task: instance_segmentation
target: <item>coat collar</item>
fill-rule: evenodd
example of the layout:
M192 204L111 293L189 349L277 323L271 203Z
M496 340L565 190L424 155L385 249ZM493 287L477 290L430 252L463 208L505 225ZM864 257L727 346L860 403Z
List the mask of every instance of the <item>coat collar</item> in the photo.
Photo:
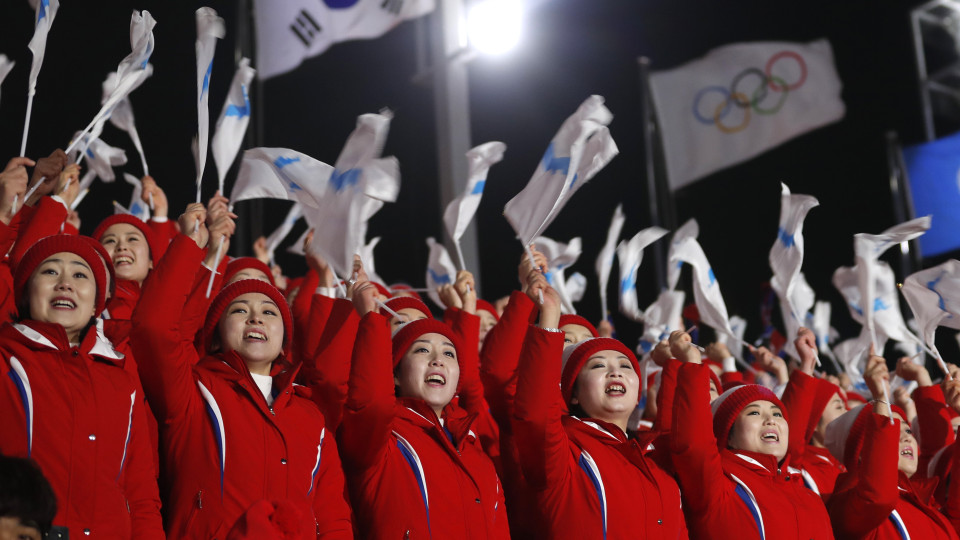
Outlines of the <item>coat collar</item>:
M36 350L51 349L62 351L66 351L72 348L63 327L55 323L48 323L32 320L25 320L9 326L15 331L15 335L20 342ZM124 355L114 349L113 345L103 332L103 323L102 319L97 319L96 324L85 332L78 347L83 352L95 356L115 365L122 366L124 361Z
M209 355L200 361L197 367L207 370L221 378L233 382L245 382L250 395L255 395L251 389L258 388L244 360L234 350L224 353L217 353ZM273 379L273 389L276 397L273 406L274 410L287 401L288 390L292 391L293 382L300 366L292 366L282 353L272 364L270 375ZM262 400L265 408L267 404Z
M449 433L455 448L460 449L465 441L470 437L476 438L476 434L470 429L477 415L466 411L453 403L446 405L439 419L432 408L424 400L412 398L397 398L397 404L400 414L409 421L424 428L432 428Z

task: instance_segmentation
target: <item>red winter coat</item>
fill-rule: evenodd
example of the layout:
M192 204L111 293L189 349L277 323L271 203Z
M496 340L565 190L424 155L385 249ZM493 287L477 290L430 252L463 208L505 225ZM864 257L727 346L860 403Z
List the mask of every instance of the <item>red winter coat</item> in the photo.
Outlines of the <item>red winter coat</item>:
M87 332L78 347L71 347L61 325L26 320L19 325L3 324L0 334L0 454L31 458L37 462L52 486L58 502L54 525L69 527L71 537L117 539L164 538L159 510L160 503L141 399L131 376L121 368L122 358L92 330Z
M905 475L898 471L900 428L898 419L892 425L887 417L871 413L866 428L865 443L861 452L859 466L839 477L834 494L828 504L837 539L855 539L900 540L907 538L930 540L957 540L958 536L946 517L930 506L930 493L922 493L930 489L917 489ZM904 536L902 529L910 536Z
M541 538L611 539L641 538L656 539L688 538L681 504L680 491L675 481L647 457L637 441L628 439L617 426L596 420L582 420L562 414L562 398L559 390L564 334L530 326L523 347L518 374L513 427L525 478L535 492L541 519Z
M713 432L709 395L709 367L696 364L685 364L680 367L674 405L674 424L671 433L674 463L684 498L684 507L692 537L735 540L824 539L833 538L828 515L820 496L804 486L801 475L788 470L789 455L780 465L772 455L718 448Z
M349 391L340 432L343 460L362 537L373 539L509 539L508 523L502 488L491 460L484 452L471 429L474 416L453 405L446 406L442 422L423 400L395 399L389 320L378 313L369 313L361 319L351 366Z
M837 477L847 469L824 448L808 444L822 416L822 411L814 411L814 401L820 385L835 387L832 383L806 374L798 369L793 372L784 392L782 400L787 410L790 427L788 452L792 466L800 470L805 484L820 495L826 503L832 495Z
M138 310L134 313L131 345L137 357L145 391L161 426L162 456L169 486L167 529L175 538L224 538L233 524L251 504L261 499L290 501L300 511L302 538L352 538L350 511L344 497L343 477L333 436L325 431L323 418L305 388L292 386L295 373L281 358L274 362L272 374L275 402L269 407L241 358L234 352L209 356L200 361L190 338L179 331L180 316L204 253L190 238L182 235L176 238L145 287Z

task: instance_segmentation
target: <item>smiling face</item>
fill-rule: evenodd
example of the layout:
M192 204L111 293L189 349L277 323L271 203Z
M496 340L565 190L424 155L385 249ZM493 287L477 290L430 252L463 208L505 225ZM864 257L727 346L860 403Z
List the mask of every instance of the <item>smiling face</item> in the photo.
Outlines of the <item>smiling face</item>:
M910 424L903 419L899 414L894 413L893 417L900 420L900 434L898 450L899 451L898 470L902 472L908 477L912 477L917 472L919 455L918 448L918 444L913 434Z
M565 346L578 343L594 337L588 328L577 324L567 324L560 327L560 329L564 334L564 340Z
M453 344L447 337L437 333L428 333L420 336L414 341L401 359L395 372L395 382L399 396L422 399L440 416L444 408L454 398L459 380L460 371L457 359L457 353Z
M571 404L580 406L588 416L609 422L624 427L632 412L637 405L640 385L639 377L628 357L621 352L613 350L603 350L595 353L587 359L576 379Z
M141 284L153 267L149 245L142 231L136 227L127 223L118 223L108 227L101 237L100 242L106 249L110 255L118 279L122 279L136 281Z
M32 320L60 324L64 328L71 343L78 343L80 333L87 325L95 314L96 294L96 284L94 274L84 259L71 252L61 252L52 255L43 261L32 274L28 282L29 316Z
M728 446L733 449L737 449L760 453L774 455L779 462L786 456L789 434L788 425L779 406L769 401L759 400L750 403L740 412L735 421L728 440Z
M235 351L245 362L252 373L264 375L268 375L273 362L282 353L284 334L284 327L281 310L267 295L260 293L247 293L238 296L228 305L220 319L218 326L219 344L224 352Z

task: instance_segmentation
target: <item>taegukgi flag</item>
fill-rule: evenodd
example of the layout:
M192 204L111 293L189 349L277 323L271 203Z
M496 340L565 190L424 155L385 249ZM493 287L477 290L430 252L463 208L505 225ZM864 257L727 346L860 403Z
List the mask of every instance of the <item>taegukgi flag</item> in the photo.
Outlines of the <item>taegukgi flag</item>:
M257 38L257 59L261 77L265 79L291 71L308 58L319 55L336 42L379 37L405 20L419 17L433 11L436 0L255 0L255 14Z
M836 70L831 45L825 38L808 43L774 42L738 43L716 48L703 57L673 69L652 74L649 82L661 131L670 188L679 188L716 171L752 158L798 135L841 119L846 112L841 97L842 84Z

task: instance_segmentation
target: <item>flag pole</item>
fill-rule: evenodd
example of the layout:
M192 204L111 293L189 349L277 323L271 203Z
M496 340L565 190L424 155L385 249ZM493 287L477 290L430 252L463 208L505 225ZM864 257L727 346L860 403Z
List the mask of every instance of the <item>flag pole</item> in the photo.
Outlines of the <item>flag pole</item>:
M35 91L31 90L28 95L28 98L24 124L20 152L20 156L25 156L27 142L32 112L32 107L35 95Z
M639 57L638 62L641 97L641 115L642 127L641 131L648 204L651 225L671 229L676 228L672 194L661 176L657 174L657 161L659 157L657 150L656 140L659 134L649 81L651 61L646 57ZM662 243L656 243L653 247L654 266L658 289L662 290L666 288L666 254Z

